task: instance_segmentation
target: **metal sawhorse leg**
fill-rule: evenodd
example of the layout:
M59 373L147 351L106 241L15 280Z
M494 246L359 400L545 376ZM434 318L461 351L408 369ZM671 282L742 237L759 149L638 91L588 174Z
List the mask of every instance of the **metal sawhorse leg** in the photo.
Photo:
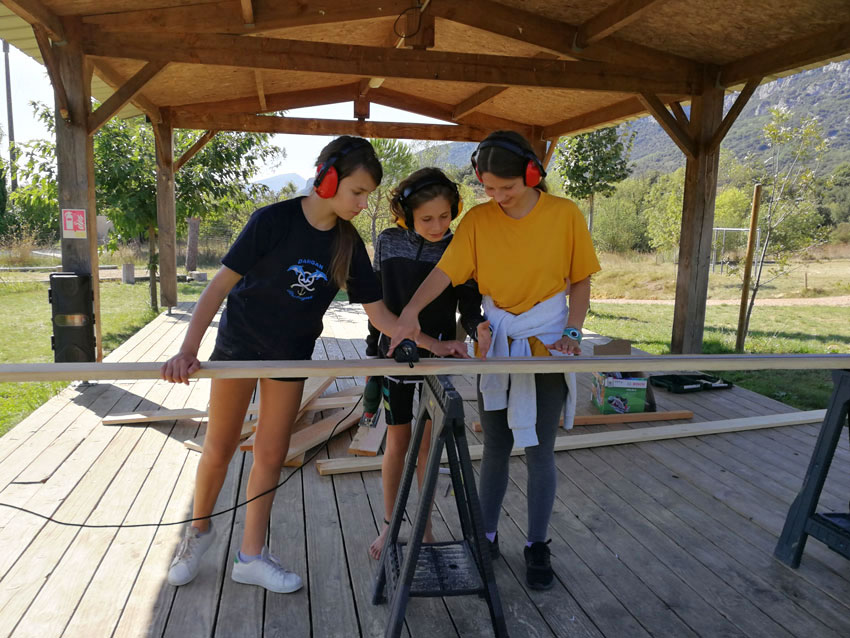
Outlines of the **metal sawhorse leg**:
M783 530L774 553L777 559L794 568L799 566L808 536L812 536L846 558L850 558L850 513L829 513L819 514L815 512L840 436L847 421L850 402L850 370L833 370L834 389L801 490L789 510Z
M417 416L405 462L404 470L373 588L373 604L380 604L389 598L390 612L385 632L387 638L400 636L408 603L410 597L481 595L487 602L496 638L508 637L508 633L495 580L489 549L484 533L472 466L466 439L462 399L445 376L428 376L424 382ZM463 540L429 544L422 544L426 521L432 507L442 454L445 447L463 535ZM398 542L398 536L416 468L418 451L423 438L425 422L429 417L432 421L432 437L424 480L408 543Z

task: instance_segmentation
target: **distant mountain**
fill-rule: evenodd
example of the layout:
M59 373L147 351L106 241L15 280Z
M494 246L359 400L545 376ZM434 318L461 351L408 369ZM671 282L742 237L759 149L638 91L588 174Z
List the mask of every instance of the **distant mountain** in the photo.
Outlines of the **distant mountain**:
M796 74L760 86L747 104L723 142L723 148L731 150L740 160L749 153L757 153L765 149L761 133L762 128L770 119L769 108L776 106L785 106L797 115L814 114L820 119L823 132L830 142L830 147L824 159L823 171L830 171L843 162L850 162L850 59ZM637 132L631 156L635 175L652 171L669 173L684 165L685 161L683 154L652 117L644 117L628 124ZM428 148L420 153L430 154L427 163L439 166L466 166L475 147L475 143L449 143ZM725 109L729 108L738 94L730 94L725 97Z
M301 176L295 173L287 173L273 176L259 180L255 183L260 183L266 185L272 190L276 192L278 191L291 182L295 184L297 190L301 190L306 185L307 180Z

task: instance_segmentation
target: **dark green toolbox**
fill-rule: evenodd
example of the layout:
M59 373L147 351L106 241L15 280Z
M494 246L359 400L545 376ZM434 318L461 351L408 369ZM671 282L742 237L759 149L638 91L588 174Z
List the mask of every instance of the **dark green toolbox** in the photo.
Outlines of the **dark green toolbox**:
M651 385L667 390L674 393L686 393L706 390L727 389L733 387L732 383L721 378L706 374L672 374L668 375L657 375L649 377Z

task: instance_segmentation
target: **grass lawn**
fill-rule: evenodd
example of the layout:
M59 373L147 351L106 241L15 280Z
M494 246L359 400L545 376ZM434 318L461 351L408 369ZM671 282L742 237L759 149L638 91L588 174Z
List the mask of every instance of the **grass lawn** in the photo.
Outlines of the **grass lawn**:
M49 338L52 334L50 305L47 300L48 284L35 282L22 282L0 285L0 301L5 310L0 345L0 363L40 363L54 361ZM110 352L156 316L149 307L149 289L147 281L130 286L114 282L103 282L101 286L101 321L104 356ZM66 382L32 382L28 383L0 383L0 436L49 398L66 386ZM180 301L195 301L203 290L204 284L184 283L178 287Z
M847 308L818 306L762 307L756 306L751 321L750 331L745 348L748 353L850 353L850 325ZM592 303L585 327L597 333L613 337L630 339L636 347L654 354L669 354L673 315L673 307L669 305L625 305ZM721 373L723 377L741 386L800 409L818 409L826 407L832 388L831 373L823 371L765 370L761 371L734 371ZM737 306L723 306L707 307L704 344L705 354L734 353L738 313Z

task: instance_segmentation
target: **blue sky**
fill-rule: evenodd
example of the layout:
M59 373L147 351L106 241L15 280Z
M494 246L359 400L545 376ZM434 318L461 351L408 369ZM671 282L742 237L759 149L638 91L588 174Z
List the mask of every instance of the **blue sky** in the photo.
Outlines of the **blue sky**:
M53 94L44 66L10 46L10 58L15 136L18 143L45 137L47 133L34 117L30 102L35 101L53 104ZM330 141L331 137L307 135L275 135L275 142L286 150L287 157L276 167L268 167L259 174L258 178L284 173L296 173L306 178L313 176L315 159L322 147ZM289 115L293 117L315 117L335 119L352 119L353 109L351 103L290 110ZM422 123L446 123L437 120L374 104L371 107L371 119L378 121L417 122ZM8 159L7 118L5 92L3 87L3 97L0 101L0 125L3 135L0 153Z

